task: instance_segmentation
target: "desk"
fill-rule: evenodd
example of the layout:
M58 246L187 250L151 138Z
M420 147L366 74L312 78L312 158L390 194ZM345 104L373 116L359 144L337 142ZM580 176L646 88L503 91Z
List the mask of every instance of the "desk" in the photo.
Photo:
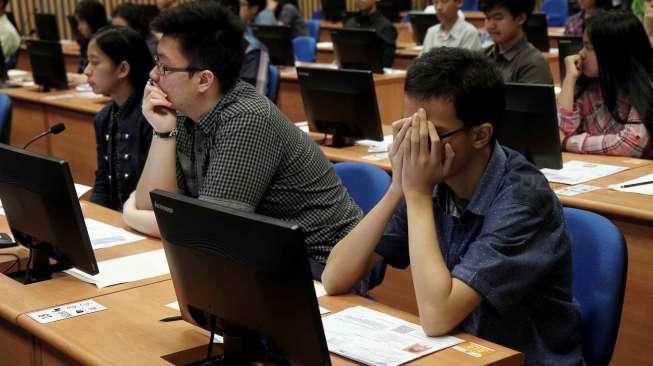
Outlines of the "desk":
M79 67L80 57L80 50L79 46L76 42L68 40L63 40L61 41L65 67L67 72L73 73L77 73ZM18 51L16 68L18 69L31 71L31 65L27 51L27 47L25 43L22 43Z
M99 290L94 286L61 274L52 280L25 286L17 283L5 276L0 274L0 291L3 295L0 301L0 364L44 365L99 364L168 364L161 356L176 364L186 360L204 350L209 338L203 330L184 322L161 323L159 319L177 314L173 310L163 306L175 300L173 287L168 275L132 283L114 286ZM430 365L434 363L470 365L519 365L523 363L523 356L517 352L466 334L453 335L488 347L496 351L479 359L468 356L452 349L447 349L418 360L415 365ZM37 323L27 316L29 312L90 298L109 308L104 311L44 325ZM319 303L334 312L351 306L362 305L414 322L419 322L416 316L352 295L336 297L322 297ZM160 240L147 239L140 242L98 250L96 254L99 260L112 258L160 248ZM82 206L85 216L95 218L117 226L123 226L119 213L82 201ZM332 355L334 365L354 365L355 363ZM0 230L6 230L6 220L0 216Z
M373 76L378 106L382 123L389 124L402 117L403 109L403 88L405 80L405 72L399 70L389 74L374 74ZM288 67L281 70L281 79L280 88L277 99L277 104L280 110L287 116L290 121L298 122L307 120L300 91L296 69L293 67Z
M336 22L325 20L320 20L320 27L319 42L331 42L331 31L338 29L343 28L343 22L340 21ZM400 23L393 23L397 31L397 42L413 42L413 38L412 29L410 23Z

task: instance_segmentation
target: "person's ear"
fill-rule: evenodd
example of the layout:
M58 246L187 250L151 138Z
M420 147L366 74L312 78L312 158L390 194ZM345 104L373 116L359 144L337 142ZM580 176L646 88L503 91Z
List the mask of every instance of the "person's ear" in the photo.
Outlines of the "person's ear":
M482 125L476 126L472 129L472 146L477 149L481 149L482 148L489 144L492 138L494 131L492 124L488 123L483 123Z
M515 18L516 21L522 26L524 25L528 17L529 16L525 13L519 13Z
M130 71L130 66L128 62L126 61L122 61L118 66L117 70L118 72L118 78L121 79L128 78Z
M202 93L206 92L208 90L216 83L217 83L217 80L215 76L212 71L208 70L204 70L200 72L199 73L199 80L198 91Z

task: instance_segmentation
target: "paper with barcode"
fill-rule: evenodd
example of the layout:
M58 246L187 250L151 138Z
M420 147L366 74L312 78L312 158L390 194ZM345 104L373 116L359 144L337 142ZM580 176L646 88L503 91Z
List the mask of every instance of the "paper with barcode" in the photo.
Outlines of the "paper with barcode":
M362 306L357 306L333 314L323 318L323 325L329 351L353 360L369 365L380 365L387 366L400 365L431 353L459 344L464 341L453 336L433 337L426 336L421 326Z
M47 309L34 312L28 314L29 317L42 324L45 324L61 320L79 316L99 311L106 310L107 308L93 300L86 300L78 302L58 306Z

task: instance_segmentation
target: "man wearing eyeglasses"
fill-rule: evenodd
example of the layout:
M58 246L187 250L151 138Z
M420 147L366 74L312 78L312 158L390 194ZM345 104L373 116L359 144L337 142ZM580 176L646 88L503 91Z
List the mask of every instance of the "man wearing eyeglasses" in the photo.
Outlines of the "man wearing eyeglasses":
M355 226L361 217L361 211L351 199L317 144L284 117L275 105L238 77L243 58L243 25L233 13L213 2L188 2L160 14L152 23L153 29L163 34L158 46L156 64L150 74L151 82L145 89L142 110L155 133L143 172L135 192L122 209L125 222L135 229L151 235L159 235L148 192L156 189L183 193L189 196L299 224L306 234L307 251L312 261L314 275L318 276L333 245Z
M393 175L391 187L377 205L332 251L322 277L322 283L329 294L344 293L381 259L394 267L405 268L410 264L422 329L429 336L443 335L456 328L525 353L527 365L581 365L580 314L571 292L571 250L560 203L541 172L517 152L503 146L494 139L494 131L505 106L504 87L501 74L484 55L464 49L443 47L430 51L416 59L407 71L405 106L408 118L396 122L397 131L390 153Z

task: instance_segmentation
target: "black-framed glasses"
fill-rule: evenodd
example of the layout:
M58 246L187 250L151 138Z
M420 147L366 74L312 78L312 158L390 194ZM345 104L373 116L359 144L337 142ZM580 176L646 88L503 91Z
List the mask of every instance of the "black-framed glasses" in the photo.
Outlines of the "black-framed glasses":
M160 62L159 57L155 55L153 58L154 59L154 63L157 68L158 72L163 76L169 73L176 72L187 72L191 73L198 72L204 70L204 68L195 67L191 66L185 68L168 66Z
M440 133L438 134L441 141L452 136L460 132L465 130L465 127L460 127L460 128L445 132L440 134Z

